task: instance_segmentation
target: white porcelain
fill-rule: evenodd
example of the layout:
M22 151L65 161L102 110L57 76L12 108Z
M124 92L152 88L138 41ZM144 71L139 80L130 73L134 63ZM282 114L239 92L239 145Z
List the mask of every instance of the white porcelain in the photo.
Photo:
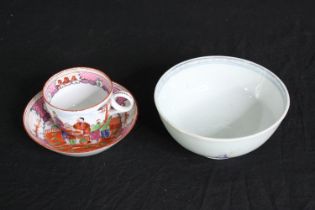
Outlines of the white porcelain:
M66 69L52 76L46 83L43 89L43 95L45 102L45 107L54 122L59 128L68 133L75 136L81 136L89 141L90 125L94 125L99 122L106 123L112 116L130 111L134 105L134 99L127 91L122 91L113 94L113 84L109 77L101 71L87 67L76 67L74 68ZM119 105L116 100L122 98L126 99L124 105Z
M249 61L243 59L225 56L206 56L185 61L173 67L162 76L156 86L154 96L155 104L162 120L166 128L175 140L181 145L194 153L214 159L224 159L239 156L251 152L263 144L274 132L280 124L288 112L290 101L289 95L287 89L281 80L273 73L264 67Z

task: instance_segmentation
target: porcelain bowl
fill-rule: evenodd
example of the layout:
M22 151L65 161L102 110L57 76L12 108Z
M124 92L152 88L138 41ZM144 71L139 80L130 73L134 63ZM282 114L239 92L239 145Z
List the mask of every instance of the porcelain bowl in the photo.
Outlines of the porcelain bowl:
M225 56L206 56L185 61L173 67L162 76L155 87L154 98L156 106L162 121L168 131L175 140L185 148L197 154L214 159L224 159L238 156L246 154L256 149L269 139L278 127L286 115L290 105L290 100L288 90L282 81L273 73L264 67L250 61L238 58Z

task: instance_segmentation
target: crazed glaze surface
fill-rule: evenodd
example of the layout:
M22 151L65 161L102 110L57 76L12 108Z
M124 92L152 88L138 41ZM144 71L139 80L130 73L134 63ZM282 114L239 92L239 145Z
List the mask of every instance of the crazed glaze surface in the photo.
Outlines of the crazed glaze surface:
M178 142L186 148L196 153L217 159L222 159L236 156L247 153L256 148L266 141L275 130L287 113L289 106L289 96L285 86L278 77L268 70L261 66L246 60L224 56L209 56L194 59L183 62L173 67L163 75L156 86L155 93L155 102L158 110L163 122L170 133Z
M72 135L61 130L59 128L52 120L49 114L44 108L44 101L42 93L38 93L28 104L25 110L23 120L26 131L34 141L47 148L55 152L71 156L83 156L94 155L107 149L116 144L130 132L134 125L137 117L137 107L135 104L130 111L123 113L118 113L112 116L107 116L104 121L99 121L94 124L83 123L74 127L73 131L82 132L80 135ZM128 91L118 84L114 83L113 92L116 93L122 91ZM126 101L126 99L120 98L116 101L122 106Z

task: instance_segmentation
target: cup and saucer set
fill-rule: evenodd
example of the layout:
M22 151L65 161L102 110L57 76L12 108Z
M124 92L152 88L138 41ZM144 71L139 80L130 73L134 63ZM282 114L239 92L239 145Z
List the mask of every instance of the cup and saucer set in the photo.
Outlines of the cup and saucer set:
M228 159L246 154L256 149L266 142L276 130L285 117L289 109L290 101L288 90L284 84L274 73L262 66L244 59L226 56L206 56L188 60L180 63L171 68L162 75L155 88L153 96L157 111L165 127L172 137L182 146L188 150L202 156L213 159ZM87 67L75 67L57 73L47 80L42 91L33 97L25 108L23 119L25 129L28 134L35 142L52 151L65 155L79 157L94 155L104 151L116 144L129 134L136 123L138 111L134 96L123 86L114 82L102 71Z
M43 90L33 97L28 104L24 112L24 116L23 120L25 129L29 135L35 142L48 149L58 153L70 156L87 156L96 154L106 150L120 141L131 131L135 124L138 112L137 106L132 95L126 88L119 84L111 81L107 75L100 71L95 69L84 67L77 67L64 70L52 76L45 84Z

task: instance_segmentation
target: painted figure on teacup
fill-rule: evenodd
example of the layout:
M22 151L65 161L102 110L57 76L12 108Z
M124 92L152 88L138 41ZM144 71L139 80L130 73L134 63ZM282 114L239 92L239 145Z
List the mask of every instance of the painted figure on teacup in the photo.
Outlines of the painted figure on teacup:
M91 142L92 144L97 143L101 137L100 129L101 127L101 123L99 119L98 119L96 124L92 125L91 128L91 134L90 132Z
M101 123L102 122L98 119L96 124L92 125L91 127L91 131L90 135L91 139L91 143L98 143L101 139L105 139L109 137L110 137L111 133L110 128L111 117L110 116L107 120Z
M107 115L104 121L102 123L100 119L98 119L96 123L91 125L85 121L83 117L80 117L77 121L72 127L69 123L62 124L60 123L57 127L62 128L60 129L61 135L66 144L88 144L90 143L93 144L99 143L101 140L105 140L111 136L111 128L110 124L112 119L112 116ZM59 126L61 125L62 127Z
M85 122L83 117L80 117L77 121L73 126L73 128L77 130L79 134L78 136L80 139L80 143L81 143L85 144L90 142L90 124L89 124L86 122Z
M89 137L82 134L78 136L78 132L82 133L83 131L79 129L75 129L72 125L67 124L64 125L66 130L62 130L55 124L50 121L43 124L44 128L44 135L46 140L50 145L54 145L55 147L62 148L70 150L80 150L86 148L95 147L99 147L103 145L108 145L112 144L116 137L121 134L121 131L123 122L121 113L108 118L104 123L100 120L90 126L90 130ZM39 125L35 120L34 127L34 132ZM88 138L91 141L87 141ZM41 130L40 128L36 130ZM40 135L40 132L37 133ZM87 125L81 126L83 127Z

